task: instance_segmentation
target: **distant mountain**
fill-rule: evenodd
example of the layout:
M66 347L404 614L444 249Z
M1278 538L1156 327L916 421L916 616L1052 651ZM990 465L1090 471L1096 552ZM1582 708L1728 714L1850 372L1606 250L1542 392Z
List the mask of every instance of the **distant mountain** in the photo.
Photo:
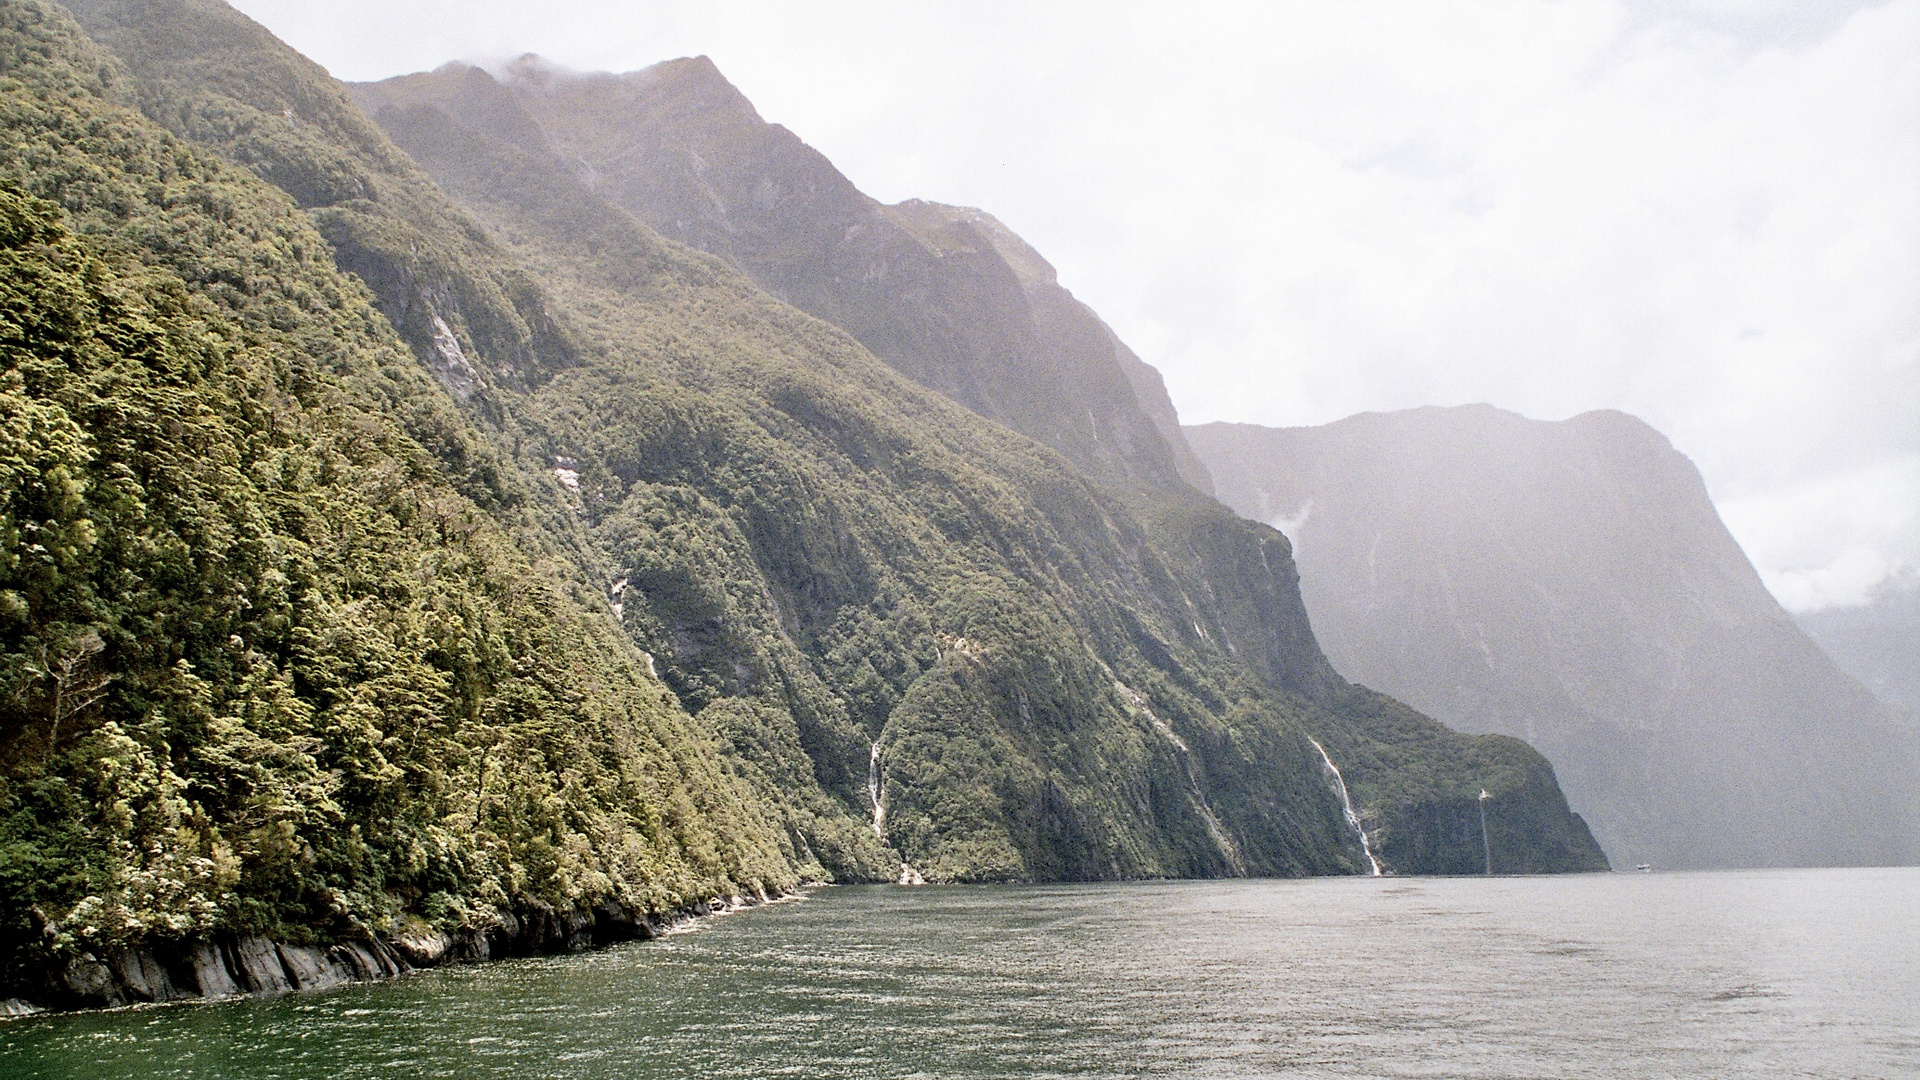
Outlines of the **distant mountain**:
M1060 284L1047 261L988 213L916 200L888 207L861 192L825 158L784 127L767 123L705 57L669 61L629 74L572 73L530 55L507 67L498 81L520 108L505 109L488 75L464 65L352 88L367 113L425 103L445 109L465 126L506 139L525 140L529 122L585 187L668 237L725 259L775 296L841 328L906 376L1063 453L1091 476L1125 486L1186 481L1203 491L1212 490L1204 468L1187 448L1161 378Z
M1249 518L1282 524L1294 541L1305 603L1330 660L1345 677L1396 696L1463 730L1522 736L1549 756L1575 808L1585 815L1615 864L1702 867L1902 863L1920 858L1911 739L1891 722L1869 692L1835 666L1774 601L1721 521L1694 466L1650 426L1619 412L1596 412L1550 424L1481 405L1365 414L1320 427L1277 429L1220 423L1187 429L1189 441L1211 470L1224 500Z
M1920 713L1920 587L1887 589L1867 605L1851 608L1836 608L1795 615L1795 621L1839 666L1883 700Z

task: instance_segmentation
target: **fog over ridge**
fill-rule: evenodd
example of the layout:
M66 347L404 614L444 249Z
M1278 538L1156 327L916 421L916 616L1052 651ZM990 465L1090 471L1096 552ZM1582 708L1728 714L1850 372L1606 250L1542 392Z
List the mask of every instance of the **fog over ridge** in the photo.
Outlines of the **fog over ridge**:
M534 6L510 3L311 6L244 0L238 6L344 78L364 79L531 51L575 69L632 70L675 55L708 54L767 118L792 128L868 191L888 201L920 197L985 208L1035 245L1166 381L1185 422L1326 423L1356 412L1485 401L1543 420L1614 407L1648 420L1701 467L1720 511L1778 598L1796 611L1859 603L1920 568L1920 114L1920 3L1493 3L1442 12L1419 5L1057 9L851 4L829 10L765 3Z

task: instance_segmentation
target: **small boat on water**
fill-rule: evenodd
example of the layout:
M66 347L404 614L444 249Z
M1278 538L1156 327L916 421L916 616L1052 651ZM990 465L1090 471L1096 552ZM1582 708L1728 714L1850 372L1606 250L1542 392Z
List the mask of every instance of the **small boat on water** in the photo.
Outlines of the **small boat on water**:
M1651 872L1652 868L1651 864L1647 863L1638 863L1634 868L1636 872L1645 873Z

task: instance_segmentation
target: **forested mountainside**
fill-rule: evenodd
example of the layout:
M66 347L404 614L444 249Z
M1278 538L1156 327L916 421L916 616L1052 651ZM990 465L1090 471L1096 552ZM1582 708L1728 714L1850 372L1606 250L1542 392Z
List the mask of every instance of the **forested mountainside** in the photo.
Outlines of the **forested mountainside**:
M1055 451L904 379L845 333L775 299L727 263L668 241L588 188L539 141L504 141L424 106L385 114L403 152L323 72L225 5L202 0L77 3L86 34L50 2L0 4L0 179L8 188L4 643L10 692L0 753L0 960L8 986L78 1003L150 994L128 965L210 992L206 968L180 950L216 940L248 983L262 954L300 985L298 949L358 941L437 961L450 934L486 949L566 947L714 897L776 891L808 878L1006 880L1360 872L1366 861L1314 741L1341 767L1387 864L1401 870L1473 871L1481 844L1461 823L1487 787L1496 870L1574 870L1605 864L1539 755L1515 739L1462 736L1331 673L1308 630L1286 541L1177 483L1153 501L1101 486Z
M769 124L705 57L674 60L626 74L571 72L529 55L509 66L500 81L466 65L349 88L371 116L385 107L433 106L489 137L519 144L537 136L594 194L668 237L724 258L774 295L843 329L905 376L1059 450L1090 476L1126 490L1185 480L1210 494L1210 479L1186 445L1159 373L1132 353L1092 311L1059 286L1051 265L986 212L915 200L888 207L859 191L832 163L782 126ZM517 109L500 99L504 87Z
M1777 604L1720 520L1697 470L1656 431L1626 414L1596 411L1561 422L1534 421L1484 405L1356 416L1322 427L1283 429L1214 424L1187 430L1229 504L1252 518L1290 521L1308 609L1329 657L1343 675L1400 698L1460 729L1521 736L1551 757L1573 805L1587 818L1615 864L1706 867L1911 863L1920 857L1914 740L1864 688L1837 669Z
M172 137L138 113L126 75L51 4L0 6L0 258L3 470L0 791L0 978L27 988L79 955L149 938L257 931L300 942L414 918L489 926L508 907L530 915L597 901L656 911L712 895L791 886L806 872L773 805L725 764L710 729L687 718L571 568L534 559L495 520L526 501L524 485L393 333L363 288L337 270L307 215L251 173Z

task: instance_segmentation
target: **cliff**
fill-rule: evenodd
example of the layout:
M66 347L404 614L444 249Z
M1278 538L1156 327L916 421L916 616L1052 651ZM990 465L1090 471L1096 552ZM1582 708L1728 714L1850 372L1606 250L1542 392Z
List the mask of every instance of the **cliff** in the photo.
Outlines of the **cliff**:
M1466 730L1521 736L1552 759L1572 805L1586 817L1614 863L1701 867L1905 863L1918 857L1911 743L1860 685L1837 670L1771 597L1714 510L1698 471L1649 426L1618 412L1594 412L1552 424L1482 406L1359 415L1324 427L1283 429L1217 424L1187 430L1229 504L1246 517L1286 523L1301 567L1303 597L1331 663L1345 675Z

